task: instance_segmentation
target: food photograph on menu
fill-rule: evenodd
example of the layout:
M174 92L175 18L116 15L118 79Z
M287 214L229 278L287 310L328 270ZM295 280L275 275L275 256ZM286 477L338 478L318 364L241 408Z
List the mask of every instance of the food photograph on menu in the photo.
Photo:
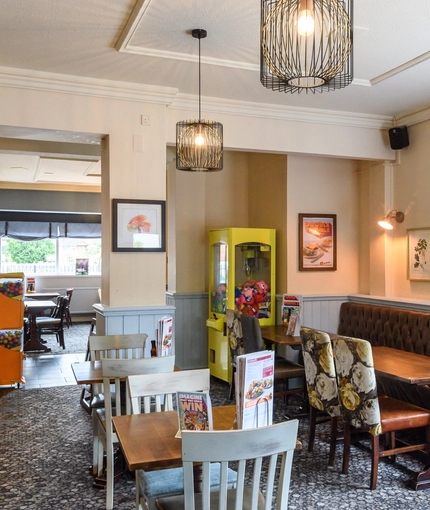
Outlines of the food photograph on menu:
M322 270L336 270L336 215L310 214L299 214L299 270L303 271Z

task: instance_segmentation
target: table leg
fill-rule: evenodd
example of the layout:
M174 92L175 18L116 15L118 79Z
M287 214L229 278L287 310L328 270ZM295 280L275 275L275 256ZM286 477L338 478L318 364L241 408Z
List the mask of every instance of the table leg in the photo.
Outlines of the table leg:
M417 474L416 479L408 481L408 486L416 491L430 488L430 466L426 466L425 470L422 471Z
M36 315L30 315L28 318L30 326L30 338L24 345L24 351L42 351L49 352L52 350L41 343L37 333L36 319Z

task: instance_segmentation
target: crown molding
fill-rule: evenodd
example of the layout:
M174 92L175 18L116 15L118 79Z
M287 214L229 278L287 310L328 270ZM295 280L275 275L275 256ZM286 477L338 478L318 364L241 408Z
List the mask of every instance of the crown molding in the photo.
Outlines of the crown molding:
M70 75L43 72L16 68L0 67L0 86L9 86L18 88L75 94L114 99L148 102L162 104L170 104L177 93L177 89L173 88L138 84L134 83L99 79Z
M405 125L409 126L430 120L430 105L428 107L410 112L400 116L394 118L393 120L395 126L401 125Z
M222 113L229 114L290 121L333 125L375 129L388 129L393 126L392 118L388 116L366 115L334 111L300 108L268 104L236 101L230 101L225 99L209 98L203 98L204 104L204 111L216 114ZM197 96L182 94L177 94L173 103L169 107L182 110L196 110Z

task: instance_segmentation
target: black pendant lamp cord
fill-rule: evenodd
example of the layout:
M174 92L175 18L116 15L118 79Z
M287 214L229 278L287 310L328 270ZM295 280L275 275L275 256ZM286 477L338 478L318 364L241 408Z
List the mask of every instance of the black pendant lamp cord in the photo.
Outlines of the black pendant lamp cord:
M199 42L199 85L199 123L201 119L201 39L200 37L198 38Z

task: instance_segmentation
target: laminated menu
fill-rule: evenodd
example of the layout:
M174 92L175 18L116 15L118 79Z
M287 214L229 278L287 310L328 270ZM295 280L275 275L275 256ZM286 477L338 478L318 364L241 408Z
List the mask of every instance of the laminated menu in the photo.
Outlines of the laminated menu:
M212 417L210 397L208 393L200 392L177 392L177 404L179 424L179 430L175 437L180 437L183 430L199 431L212 430Z
M287 335L298 336L300 333L300 315L302 303L302 296L300 295L283 294L282 305L282 324L287 327Z
M173 355L173 317L162 317L158 322L158 327L156 333L156 346L157 356L168 356Z
M255 428L263 426L271 425L273 421L273 396L274 374L274 351L265 350L243 355L237 357L236 379L235 383L236 393L236 403L237 425L239 429L244 429Z

